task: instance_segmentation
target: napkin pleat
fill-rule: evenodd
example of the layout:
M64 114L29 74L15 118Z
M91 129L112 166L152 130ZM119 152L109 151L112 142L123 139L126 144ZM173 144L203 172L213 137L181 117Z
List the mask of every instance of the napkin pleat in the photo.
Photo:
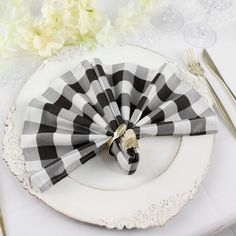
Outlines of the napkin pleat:
M103 93L106 97L108 102L107 106L111 109L113 116L113 120L109 122L114 122L115 127L114 128L115 131L121 123L122 125L124 122L121 115L120 111L115 99L113 91L112 91L105 73L103 70L100 59L99 61L97 58L95 61L94 59L94 63L93 65L99 82L100 82L102 89L102 95Z
M99 80L97 80L97 76L96 72L92 66L88 61L83 61L82 64L85 71L89 71L89 73L85 73L86 75L86 79L82 80L80 83L87 87L87 91L88 91L87 95L90 99L90 103L94 106L96 111L102 116L104 120L106 120L108 127L110 123L110 125L113 131L117 128L117 125L112 121L116 118L115 117L111 108L109 105L109 101L106 95L103 91L102 86Z

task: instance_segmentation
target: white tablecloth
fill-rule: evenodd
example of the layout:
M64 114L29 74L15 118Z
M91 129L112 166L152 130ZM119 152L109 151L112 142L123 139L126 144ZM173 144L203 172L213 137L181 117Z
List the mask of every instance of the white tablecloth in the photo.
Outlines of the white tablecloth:
M29 194L22 188L15 176L12 175L4 162L0 160L0 202L5 223L6 231L8 236L50 236L56 236L101 235L128 235L163 236L204 236L209 235L226 226L236 222L236 186L235 182L236 176L236 140L230 133L225 124L219 115L219 131L216 137L215 145L212 162L207 175L194 199L187 204L182 211L162 228L155 228L144 230L121 231L113 230L109 230L76 221L65 216L59 213L47 206L42 202ZM236 22L219 30L217 43L209 51L216 60L226 80L235 92L236 90L236 78L235 74L236 64ZM152 47L163 54L182 63L184 62L184 51L186 47L190 47L180 38L172 37L161 37ZM0 108L0 139L2 139L3 131L3 121L10 106L15 97L18 86L14 86L10 84L0 88L0 99L1 103ZM225 93L214 78L208 74L211 80L227 106L232 108L231 109L236 119L235 109Z

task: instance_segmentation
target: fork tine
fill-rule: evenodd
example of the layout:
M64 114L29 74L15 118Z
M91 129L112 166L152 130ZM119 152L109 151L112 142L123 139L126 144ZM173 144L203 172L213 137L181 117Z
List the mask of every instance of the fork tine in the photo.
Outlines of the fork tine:
M191 49L193 57L195 61L195 63L198 63L198 60L193 48Z
M193 49L193 57L194 55L196 65L194 65L200 69L202 69L201 63L200 62L198 58L197 57L196 53L194 51Z
M189 53L189 49L186 49L185 56L186 60L186 64L189 66L190 66L190 62Z
M189 67L193 67L193 62L191 54L191 50L189 49L187 49L186 52L186 56L187 64Z
M189 64L188 62L189 67L193 70L195 70L199 71L199 67L200 65L195 53L193 48L188 48L190 49L187 49L188 56L188 60Z
M192 48L189 48L189 54L192 61L194 64L194 59L192 53Z
M187 51L186 49L185 56L185 60L188 67L190 66L189 63L189 62L188 49Z
M193 62L194 66L195 65L197 61L193 48L191 48L190 51Z

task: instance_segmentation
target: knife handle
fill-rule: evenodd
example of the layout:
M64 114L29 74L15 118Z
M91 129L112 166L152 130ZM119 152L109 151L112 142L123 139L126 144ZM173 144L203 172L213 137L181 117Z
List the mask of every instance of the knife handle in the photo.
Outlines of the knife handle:
M215 103L219 109L221 113L224 117L227 122L227 123L230 128L230 129L235 136L236 136L236 128L230 116L225 107L216 93L208 80L206 76L202 76L207 84L208 87L211 93L213 99Z
M236 96L227 84L224 79L216 74L214 70L212 70L210 66L207 65L208 68L212 73L222 84L231 96L235 104L236 104Z

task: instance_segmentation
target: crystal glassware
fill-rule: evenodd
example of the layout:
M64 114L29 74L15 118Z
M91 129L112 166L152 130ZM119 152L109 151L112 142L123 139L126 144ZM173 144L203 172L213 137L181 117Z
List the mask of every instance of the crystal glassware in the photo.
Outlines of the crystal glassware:
M152 18L152 23L160 30L164 32L173 32L177 31L182 28L182 27L184 24L184 19L181 13L170 4L170 1L166 1L166 6L162 9L161 13L157 16Z
M207 17L204 22L197 22L191 23L187 25L186 26L184 30L184 38L186 42L193 46L202 48L211 46L216 42L216 38L217 38L215 30L208 24L209 20L209 18L213 16L217 12L225 10L231 6L232 6L235 0L199 0L203 7L207 8L207 14L206 12Z

